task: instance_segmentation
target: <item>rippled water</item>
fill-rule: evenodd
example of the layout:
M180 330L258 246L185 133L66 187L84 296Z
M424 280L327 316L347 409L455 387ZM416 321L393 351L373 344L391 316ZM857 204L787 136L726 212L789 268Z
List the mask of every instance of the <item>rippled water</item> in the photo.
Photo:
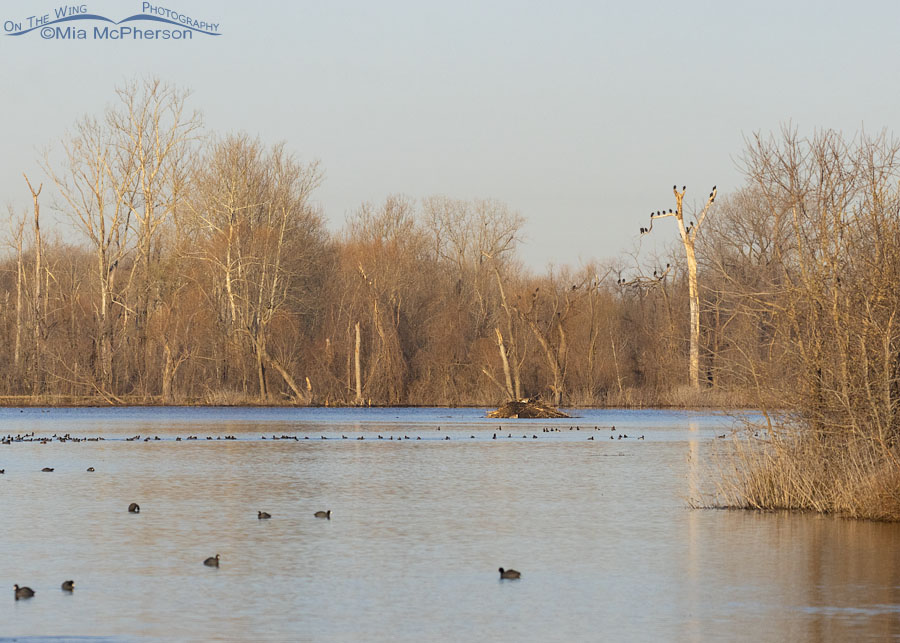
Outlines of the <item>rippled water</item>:
M900 639L900 529L895 525L856 522L824 517L688 509L687 501L703 483L705 454L717 435L731 428L727 417L668 411L582 411L579 419L550 421L486 420L478 409L2 409L0 435L29 433L107 438L98 442L17 442L0 448L0 588L0 636L95 637L121 639L370 641L591 640L754 640L828 641ZM13 601L13 583L33 587L34 599ZM499 566L521 570L521 581L500 581ZM204 568L203 559L219 552L221 568ZM75 579L75 593L62 593L60 582ZM320 509L332 509L331 521L312 517ZM127 514L128 503L139 502L141 514ZM257 520L258 509L272 513L271 521ZM233 434L238 440L205 440Z

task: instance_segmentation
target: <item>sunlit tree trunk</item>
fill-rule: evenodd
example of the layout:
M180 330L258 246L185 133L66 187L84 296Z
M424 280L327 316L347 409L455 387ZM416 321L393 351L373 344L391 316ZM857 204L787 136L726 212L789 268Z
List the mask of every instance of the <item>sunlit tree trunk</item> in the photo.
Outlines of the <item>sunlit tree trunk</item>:
M508 358L502 335L499 328L495 328L498 346L504 372L506 387L506 391L507 395L510 400L519 399L514 396L515 391L514 391Z
M34 265L34 273L32 291L32 325L33 347L33 393L40 394L43 389L42 357L43 341L43 335L42 331L44 317L41 297L43 277L41 264L42 256L42 248L40 228L40 213L39 196L42 190L42 183L35 191L27 176L23 174L33 199L33 218L34 252L35 256Z
M355 382L355 398L354 403L358 405L363 405L360 350L361 346L360 324L357 320L355 324L354 366Z

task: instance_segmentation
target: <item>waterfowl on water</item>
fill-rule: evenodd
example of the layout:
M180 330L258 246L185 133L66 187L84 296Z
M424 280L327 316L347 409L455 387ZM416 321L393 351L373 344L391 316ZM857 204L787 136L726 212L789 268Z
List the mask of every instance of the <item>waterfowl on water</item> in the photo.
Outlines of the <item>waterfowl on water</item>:
M27 587L19 587L18 584L14 584L14 590L15 600L24 599L30 598L34 596L35 592L31 588Z
M271 514L267 513L269 512L258 511L258 519L269 519L271 518Z
M316 511L314 515L317 518L321 518L330 519L331 510L326 510L328 511Z
M219 567L219 554L217 554L213 557L210 557L204 560L203 565L211 567Z
M138 504L136 503L131 503L128 507L128 512L133 513L138 513L140 512L140 508Z
M499 569L500 577L502 579L519 579L521 576L520 572L513 569L504 570L501 566Z
M88 467L86 471L89 472L94 472L95 470L95 468L93 467Z
M62 583L61 588L61 589L65 591L72 592L74 589L74 581L72 580L67 580Z
M45 467L42 470L42 472L53 472L55 468Z

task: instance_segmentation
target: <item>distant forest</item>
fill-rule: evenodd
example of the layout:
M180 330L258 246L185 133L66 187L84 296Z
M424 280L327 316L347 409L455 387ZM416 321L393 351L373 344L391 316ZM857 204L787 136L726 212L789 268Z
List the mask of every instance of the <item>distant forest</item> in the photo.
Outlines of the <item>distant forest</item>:
M885 136L849 142L828 131L803 140L792 130L747 140L744 188L716 200L701 225L696 213L684 213L684 222L650 219L665 203L635 202L634 233L650 225L674 242L670 255L619 258L534 274L516 256L524 219L501 202L436 196L417 201L399 195L361 205L338 234L328 233L314 196L323 174L319 166L244 134L217 134L204 130L187 92L151 78L120 86L108 110L79 119L65 139L42 160L42 175L22 178L23 193L33 198L33 207L8 213L8 251L0 267L0 393L7 402L147 404L496 405L512 398L537 396L557 406L743 404L789 401L790 390L840 401L853 389L879 413L892 413L898 396L900 238L895 144ZM695 236L699 310L698 381L689 374L691 323L685 232ZM64 242L40 230L40 209L59 208L81 235Z

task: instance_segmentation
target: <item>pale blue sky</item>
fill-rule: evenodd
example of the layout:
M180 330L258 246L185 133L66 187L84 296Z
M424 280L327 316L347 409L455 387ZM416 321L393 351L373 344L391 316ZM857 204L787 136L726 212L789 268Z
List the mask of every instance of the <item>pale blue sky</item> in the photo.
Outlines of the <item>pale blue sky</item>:
M533 269L613 257L636 247L638 228L651 210L672 206L671 184L688 185L688 202L701 201L714 183L724 193L742 183L736 164L746 135L791 121L805 131L824 126L846 131L893 129L900 113L900 2L754 2L741 6L709 2L424 2L374 1L224 3L168 0L156 4L220 26L221 37L196 36L191 42L83 42L42 40L38 31L14 38L0 32L0 111L3 141L0 159L0 203L28 204L22 170L41 178L36 161L40 148L54 144L77 117L110 104L115 83L147 72L194 91L192 105L203 111L208 128L221 132L244 130L269 142L284 141L301 159L321 159L327 178L317 195L333 230L362 202L398 192L417 198L439 193L458 198L492 197L505 201L528 219L521 255ZM0 4L0 22L21 20L63 5L31 0L6 0ZM140 0L87 2L88 11L118 20L141 11ZM60 233L76 241L71 229Z

